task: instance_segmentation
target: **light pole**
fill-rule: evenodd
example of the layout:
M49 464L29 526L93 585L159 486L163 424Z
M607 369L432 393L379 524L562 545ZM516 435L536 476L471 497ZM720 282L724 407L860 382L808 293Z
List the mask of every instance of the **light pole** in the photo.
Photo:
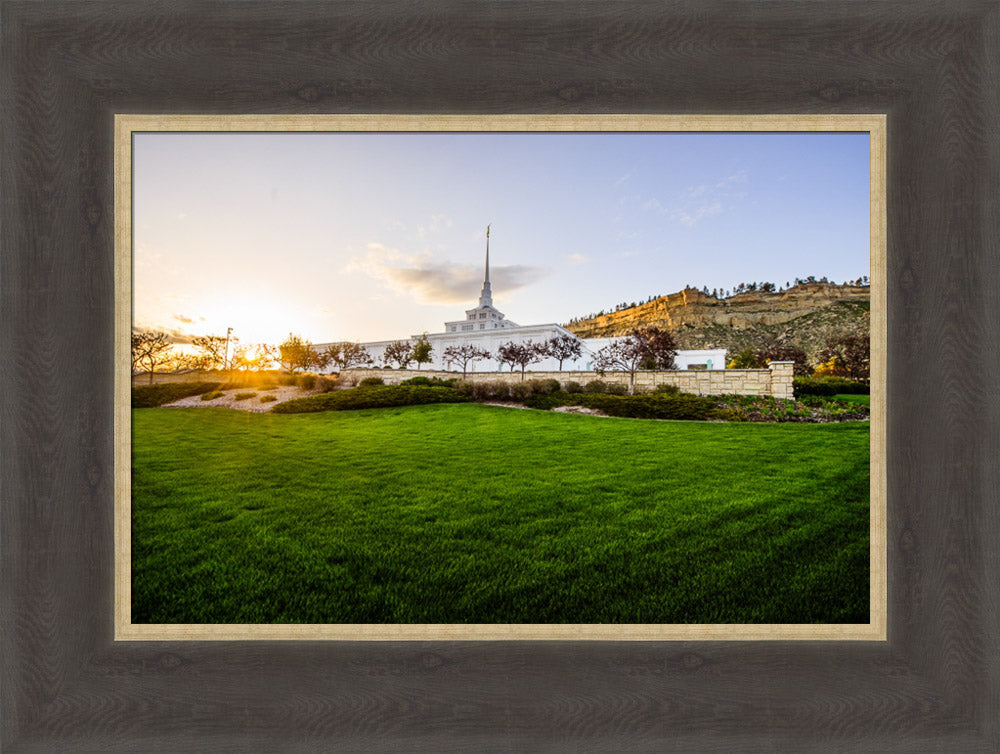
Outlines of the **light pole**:
M225 371L229 372L229 360L228 351L230 338L233 328L228 326L225 347L224 362L223 366Z

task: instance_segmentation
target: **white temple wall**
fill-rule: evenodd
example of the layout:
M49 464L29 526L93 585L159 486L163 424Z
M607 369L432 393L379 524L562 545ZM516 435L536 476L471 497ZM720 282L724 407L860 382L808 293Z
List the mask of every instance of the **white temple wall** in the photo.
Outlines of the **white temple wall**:
M571 334L559 325L551 324L472 333L434 333L426 336L432 348L430 363L422 365L421 369L460 370L460 364L446 363L443 353L446 348L471 343L491 353L495 357L488 360L481 360L470 366L469 371L497 373L509 370L509 366L502 364L495 356L500 347L508 342L523 343L529 341L537 344L558 336ZM680 370L694 369L717 370L725 369L726 349L708 350L679 350L675 358L676 368ZM566 359L561 366L564 371L591 371L594 367L595 353L617 338L582 339L583 349L580 359ZM375 366L395 366L386 363L384 353L387 346L395 341L382 341L362 343L370 355ZM560 367L558 360L550 357L528 366L533 372L558 371ZM412 344L417 340L415 336L403 340ZM318 344L316 350L323 350L328 344ZM336 371L332 366L327 371Z

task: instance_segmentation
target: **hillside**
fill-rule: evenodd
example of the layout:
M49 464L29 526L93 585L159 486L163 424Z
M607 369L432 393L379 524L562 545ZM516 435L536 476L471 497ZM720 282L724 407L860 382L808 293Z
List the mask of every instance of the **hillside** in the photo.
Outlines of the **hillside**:
M573 321L565 327L581 337L608 337L625 334L635 327L653 325L672 331L680 349L726 348L731 355L746 347L761 348L769 344L794 345L802 348L812 361L828 339L845 334L860 334L869 332L870 306L870 288L866 286L840 285L829 283L801 283L781 292L751 292L720 299L691 288L615 312Z

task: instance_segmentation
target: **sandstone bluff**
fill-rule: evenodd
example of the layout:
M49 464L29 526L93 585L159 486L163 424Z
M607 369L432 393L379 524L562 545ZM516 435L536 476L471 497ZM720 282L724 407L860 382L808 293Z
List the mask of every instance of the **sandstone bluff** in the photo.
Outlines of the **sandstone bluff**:
M867 334L870 330L870 287L817 282L798 284L780 292L747 292L720 299L691 287L620 311L572 321L565 327L582 338L620 336L639 326L656 326L673 331L678 348L691 349L725 348L732 355L748 347L758 349L773 344L799 346L813 362L827 340L848 334Z

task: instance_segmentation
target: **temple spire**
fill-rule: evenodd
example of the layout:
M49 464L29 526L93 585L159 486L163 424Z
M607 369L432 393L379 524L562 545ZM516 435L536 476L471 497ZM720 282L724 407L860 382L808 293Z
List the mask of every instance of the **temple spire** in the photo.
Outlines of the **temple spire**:
M489 270L489 230L490 226L488 224L486 235L486 251L485 274L483 286L479 301L480 307L489 306L493 305L491 292L491 288Z

